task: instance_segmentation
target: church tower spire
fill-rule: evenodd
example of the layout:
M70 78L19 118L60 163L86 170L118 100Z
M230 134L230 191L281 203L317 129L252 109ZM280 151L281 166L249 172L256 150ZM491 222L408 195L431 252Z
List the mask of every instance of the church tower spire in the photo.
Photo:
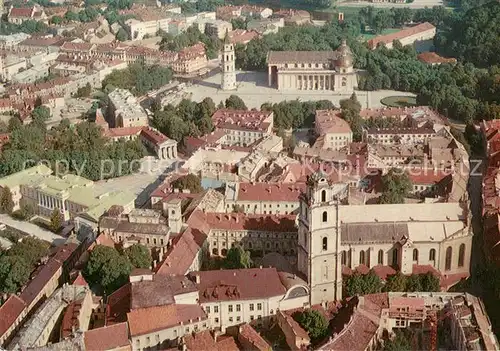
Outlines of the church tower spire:
M236 81L235 58L234 45L230 42L228 32L226 29L226 35L224 41L224 45L222 57L222 71L221 90L236 90Z

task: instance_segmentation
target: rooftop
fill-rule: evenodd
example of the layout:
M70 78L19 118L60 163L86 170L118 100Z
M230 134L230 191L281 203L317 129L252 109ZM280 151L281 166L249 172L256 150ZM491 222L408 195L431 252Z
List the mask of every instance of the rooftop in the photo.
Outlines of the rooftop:
M252 110L242 110L218 109L212 116L213 123L217 128L226 129L256 131L267 131L267 130L272 122L271 117L273 112Z
M105 326L100 328L89 330L84 333L84 338L85 348L88 350L110 350L127 347L131 349L129 340L128 331L128 327L126 322L120 323L109 326Z
M380 42L381 43L388 44L393 42L395 40L400 40L407 37L423 32L434 29L437 29L433 25L428 22L425 22L402 30L397 32L385 35L378 36L368 41L368 45L372 48L376 48Z
M315 123L317 134L322 135L332 133L341 133L339 134L351 133L352 131L349 125L341 116L341 110L317 110L315 117Z

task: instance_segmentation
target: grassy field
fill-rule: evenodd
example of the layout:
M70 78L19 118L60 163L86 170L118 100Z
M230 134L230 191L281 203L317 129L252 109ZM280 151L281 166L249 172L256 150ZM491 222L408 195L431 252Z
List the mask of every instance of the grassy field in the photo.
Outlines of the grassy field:
M390 107L407 107L416 106L417 104L416 99L415 97L407 96L388 96L390 97L383 98L380 102L384 105Z

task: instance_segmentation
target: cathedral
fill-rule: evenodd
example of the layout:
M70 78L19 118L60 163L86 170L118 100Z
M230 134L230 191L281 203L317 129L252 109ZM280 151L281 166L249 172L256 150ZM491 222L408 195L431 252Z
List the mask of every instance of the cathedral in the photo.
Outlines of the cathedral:
M345 40L336 51L270 51L267 58L268 66L268 83L270 87L274 87L280 90L310 90L346 92L352 92L357 86L357 73L354 69L353 64L353 56L351 51Z
M342 299L342 272L351 272L355 269L394 269L408 275L419 273L423 268L436 270L447 277L468 276L473 236L470 224L470 215L467 202L391 204L365 205L345 205L348 194L348 184L331 183L326 176L316 174L308 178L306 193L301 194L298 221L298 270L305 277L310 288L310 304L317 304L322 302Z

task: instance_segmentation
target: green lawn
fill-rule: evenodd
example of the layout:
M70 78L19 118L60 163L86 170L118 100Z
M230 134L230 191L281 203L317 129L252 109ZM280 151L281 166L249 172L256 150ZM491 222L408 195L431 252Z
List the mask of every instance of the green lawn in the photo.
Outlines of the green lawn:
M407 107L416 106L417 104L416 99L415 97L407 96L388 96L390 97L383 98L380 102L384 105L390 107Z
M383 35L390 34L400 31L402 29L393 28L389 28L391 29L386 29L381 32L383 33L378 34L370 33L362 34L362 36L361 36L363 40L367 41L379 35Z

